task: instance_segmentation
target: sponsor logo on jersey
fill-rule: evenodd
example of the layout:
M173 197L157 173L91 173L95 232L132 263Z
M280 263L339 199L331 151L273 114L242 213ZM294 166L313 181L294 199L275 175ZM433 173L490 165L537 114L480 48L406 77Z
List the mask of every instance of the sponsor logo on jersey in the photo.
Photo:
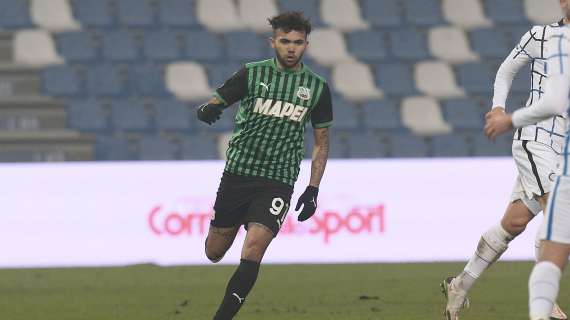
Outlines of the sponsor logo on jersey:
M308 108L299 105L295 105L289 102L275 101L273 99L269 99L257 98L254 108L255 113L263 114L269 116L281 118L288 118L292 121L301 122L301 121L308 110Z
M310 93L310 89L305 87L299 87L297 93L297 97L303 100L309 100L311 97Z

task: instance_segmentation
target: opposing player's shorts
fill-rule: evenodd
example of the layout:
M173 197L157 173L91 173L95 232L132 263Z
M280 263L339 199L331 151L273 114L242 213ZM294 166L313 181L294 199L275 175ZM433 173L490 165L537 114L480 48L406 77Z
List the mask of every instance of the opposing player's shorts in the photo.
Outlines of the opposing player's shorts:
M216 201L214 207L214 216L211 222L211 226L224 228L231 227L235 227L243 225L247 228L248 223L258 223L266 227L272 231L274 236L276 236L285 220L288 211L293 190L292 186L278 181L257 177L250 177L224 172L217 194Z
M542 224L539 233L540 240L546 240L566 244L570 244L570 176L557 176L551 195L550 195L546 210L546 216Z
M534 200L535 196L541 196L550 192L555 178L560 157L553 149L546 145L535 141L526 141L514 140L512 147L512 152L518 171L518 176L517 176L511 197L511 202L521 200L529 209L532 213L536 215L542 210L537 200Z

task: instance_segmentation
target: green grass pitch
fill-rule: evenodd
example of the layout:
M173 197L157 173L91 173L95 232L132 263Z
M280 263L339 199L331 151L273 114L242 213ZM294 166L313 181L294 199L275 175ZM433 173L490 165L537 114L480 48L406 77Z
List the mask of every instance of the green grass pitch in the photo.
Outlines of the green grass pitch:
M211 266L159 267L148 264L119 268L37 269L0 270L0 320L74 320L91 319L95 320L196 319L211 319L235 266ZM240 320L275 319L307 320L324 319L402 319L409 320L441 319L443 300L439 290L439 283L445 277L461 270L463 263L429 263L422 264L294 265L268 265L262 267L256 286L236 319ZM500 262L482 277L471 292L472 306L464 315L464 320L489 319L527 319L527 282L532 262ZM565 310L570 310L570 301L563 291L569 282L568 276L563 278L560 303Z

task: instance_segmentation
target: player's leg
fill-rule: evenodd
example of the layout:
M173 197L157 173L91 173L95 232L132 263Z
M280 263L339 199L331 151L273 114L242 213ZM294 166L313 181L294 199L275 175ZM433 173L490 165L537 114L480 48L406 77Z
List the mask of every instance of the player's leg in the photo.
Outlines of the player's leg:
M205 252L207 257L211 262L216 263L220 261L233 243L239 229L239 227L220 228L218 227L210 226L209 232L205 242Z

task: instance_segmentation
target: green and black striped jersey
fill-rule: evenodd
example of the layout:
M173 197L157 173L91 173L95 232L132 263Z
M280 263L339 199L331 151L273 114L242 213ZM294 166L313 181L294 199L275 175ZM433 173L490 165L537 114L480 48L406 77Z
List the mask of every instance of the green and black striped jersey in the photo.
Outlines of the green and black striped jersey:
M240 175L262 177L293 185L299 175L300 163L304 156L304 135L306 121L310 118L314 128L324 128L332 125L332 107L330 90L325 79L316 74L304 65L298 70L292 71L282 70L277 67L275 58L263 61L248 63L215 91L214 95L228 106L240 100L240 104L235 119L235 128L229 143L225 171Z

